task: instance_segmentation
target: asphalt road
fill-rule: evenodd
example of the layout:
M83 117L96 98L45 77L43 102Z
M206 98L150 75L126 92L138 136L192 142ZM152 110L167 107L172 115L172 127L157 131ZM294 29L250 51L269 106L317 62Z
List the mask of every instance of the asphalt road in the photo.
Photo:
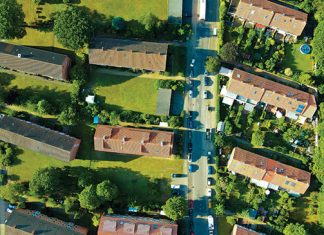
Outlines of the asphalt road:
M8 203L2 200L0 200L0 235L4 235L5 233L4 229L5 229L4 224L6 217L5 219L6 209L8 205Z
M209 77L209 84L205 87L203 75L205 70L204 65L206 56L216 56L216 37L212 35L212 29L216 22L208 22L208 20L216 21L218 18L218 0L207 0L207 14L206 16L207 22L198 21L197 14L200 1L192 0L192 19L193 35L187 46L188 49L187 54L188 59L187 63L188 71L188 75L193 70L193 78L190 79L194 81L191 88L193 92L192 97L186 95L185 106L186 111L193 111L192 121L193 127L191 131L191 139L187 135L185 139L185 151L186 153L188 143L192 142L192 160L193 172L188 174L189 176L188 183L189 199L194 200L193 221L193 230L194 234L204 235L209 234L208 227L207 217L210 213L208 208L207 185L208 170L207 151L213 152L214 148L212 140L206 140L206 128L216 128L216 118L215 111L208 111L207 106L213 107L215 103L215 81L213 77ZM193 58L195 59L195 64L193 69L190 67L190 63ZM208 99L203 98L204 91L208 91ZM217 227L215 223L214 234L217 234Z

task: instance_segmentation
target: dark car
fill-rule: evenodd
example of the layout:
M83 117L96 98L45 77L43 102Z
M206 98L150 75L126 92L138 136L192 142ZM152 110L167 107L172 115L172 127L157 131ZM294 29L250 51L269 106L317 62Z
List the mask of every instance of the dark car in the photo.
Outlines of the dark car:
M189 128L193 128L193 121L191 120L189 120Z
M184 174L176 174L175 173L171 174L171 177L174 178L186 177L186 175Z
M190 119L193 118L193 111L189 111L189 117Z
M213 170L212 166L208 166L208 173L209 175L212 174Z
M206 75L204 78L204 85L207 86L209 85L209 79Z
M188 151L191 152L192 152L192 143L190 141L188 144Z

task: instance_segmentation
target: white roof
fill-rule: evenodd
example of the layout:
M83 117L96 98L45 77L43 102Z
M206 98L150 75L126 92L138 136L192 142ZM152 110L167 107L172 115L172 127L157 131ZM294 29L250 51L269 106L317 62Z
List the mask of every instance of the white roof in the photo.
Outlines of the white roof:
M253 110L255 106L254 104L246 103L244 107L244 110L249 111L249 112L253 111Z
M227 77L231 78L232 76L233 70L229 69L225 67L221 67L219 73L220 74Z
M88 95L86 98L86 102L89 104L93 104L96 102L94 102L95 100L95 96L93 95Z
M226 104L230 106L232 106L234 102L234 99L228 97L224 97L222 101L222 103Z

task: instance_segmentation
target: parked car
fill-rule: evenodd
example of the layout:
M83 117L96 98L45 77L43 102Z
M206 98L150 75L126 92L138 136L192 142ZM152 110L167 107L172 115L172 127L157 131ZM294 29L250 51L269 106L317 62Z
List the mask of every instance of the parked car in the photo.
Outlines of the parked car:
M207 128L206 131L206 139L209 140L211 139L211 129Z
M16 209L17 207L17 206L12 204L8 204L8 208L12 209Z
M208 86L209 82L208 84L209 78L206 76L204 76L204 85L207 86Z
M188 144L188 152L192 152L192 143L190 141Z
M208 93L206 89L203 94L203 98L206 99L208 99Z
M5 210L9 213L12 213L13 211L13 209L8 208Z
M192 59L190 66L190 67L194 67L195 61L195 59Z
M189 200L188 203L189 205L189 209L193 209L194 207L194 201L193 200Z
M212 156L210 155L207 156L208 164L212 164Z
M190 111L188 112L190 120L192 117L193 119L193 111Z
M177 174L173 173L172 175L171 173L171 178L175 178L186 177L186 175L184 174Z
M189 174L190 173L194 172L193 171L193 165L190 164L188 167Z
M191 90L189 90L189 95L192 99L193 95L193 91Z
M212 170L212 166L208 166L208 173L209 175L212 174L213 168Z
M212 189L211 188L207 188L207 196L210 197L212 196Z
M192 153L188 153L188 162L192 162Z
M191 120L189 120L189 128L191 128L192 130L193 126L193 121Z
M207 185L210 186L212 185L212 178L208 178L207 181Z
M189 83L190 87L193 87L194 85L194 81L190 79L189 78Z

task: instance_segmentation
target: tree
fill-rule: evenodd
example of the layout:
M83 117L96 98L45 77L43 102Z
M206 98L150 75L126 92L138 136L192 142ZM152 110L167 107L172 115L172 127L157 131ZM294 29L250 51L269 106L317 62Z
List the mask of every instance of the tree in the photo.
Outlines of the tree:
M209 73L213 73L218 72L220 66L220 62L218 57L216 57L208 56L205 62L205 65L206 69Z
M78 182L78 187L83 188L84 188L91 185L92 184L96 182L96 177L93 171L89 169L85 171L81 171L83 172L79 173Z
M318 91L322 96L324 93L324 84L322 84L318 86Z
M62 124L67 125L72 125L76 124L77 118L76 110L72 107L68 107L62 111L58 117L58 121Z
M99 207L101 203L101 202L96 193L96 188L94 185L90 185L82 190L82 191L79 195L79 200L81 207L82 207L89 210L93 210Z
M221 216L224 215L225 208L224 205L225 204L219 203L215 205L214 210L214 211L217 216Z
M24 18L25 16L22 9L21 5L18 4L16 0L0 0L0 39L10 39L19 38L23 37L25 33L24 26Z
M82 48L88 41L90 36L93 29L90 21L86 12L80 8L74 6L66 9L65 11L59 12L54 20L54 33L60 43L64 46L70 49L76 50Z
M101 200L102 201L111 201L115 199L117 197L118 193L118 189L116 185L112 184L109 180L106 180L97 185L96 190L97 195Z
M299 82L306 85L314 85L314 82L316 81L313 80L311 75L307 73L302 73L299 77Z
M223 135L222 135L218 133L216 135L215 133L214 143L216 147L221 148L225 146L225 141Z
M52 196L59 193L61 186L62 181L60 175L61 177L61 169L56 167L49 167L47 168L43 168L38 170L34 173L30 182L29 185L30 192L34 195L39 196Z
M291 68L286 68L284 71L284 73L285 75L290 77L291 76L293 75L293 72Z
M26 186L22 183L11 183L1 188L0 193L0 198L1 198L12 203L24 202L25 200L25 198L23 198L24 193L25 195L26 190Z
M121 31L125 29L126 28L126 24L124 19L121 17L114 17L112 20L112 25L113 29L118 30L116 31Z
M50 103L46 100L43 99L41 100L37 103L37 111L41 114L47 114L51 112L51 108L52 108Z
M295 224L291 223L289 224L284 228L283 233L285 235L307 235L307 233L304 227L304 225L297 223Z
M167 200L166 203L162 208L166 215L166 216L175 221L176 221L183 218L186 215L187 211L187 203L183 197L178 196L176 197L172 197Z
M144 15L141 20L141 22L144 26L145 30L150 31L148 32L154 31L156 27L159 20L156 16L151 13Z
M109 121L110 125L118 125L120 120L120 116L116 111L112 111L109 116Z
M313 46L313 52L315 59L317 67L317 69L316 73L319 75L323 75L324 73L324 30L324 21L320 21L314 31Z
M265 134L266 133L259 130L255 132L252 135L251 144L255 146L263 146L264 142Z
M14 151L11 146L7 143L3 142L0 142L0 164L3 166L8 166L12 164L14 156Z
M233 42L228 42L224 44L224 45L220 50L220 58L225 61L228 62L235 62L238 54L238 49L237 45Z
M64 201L64 208L66 213L74 213L78 211L80 207L80 205L78 199L79 198L73 197L67 197Z

